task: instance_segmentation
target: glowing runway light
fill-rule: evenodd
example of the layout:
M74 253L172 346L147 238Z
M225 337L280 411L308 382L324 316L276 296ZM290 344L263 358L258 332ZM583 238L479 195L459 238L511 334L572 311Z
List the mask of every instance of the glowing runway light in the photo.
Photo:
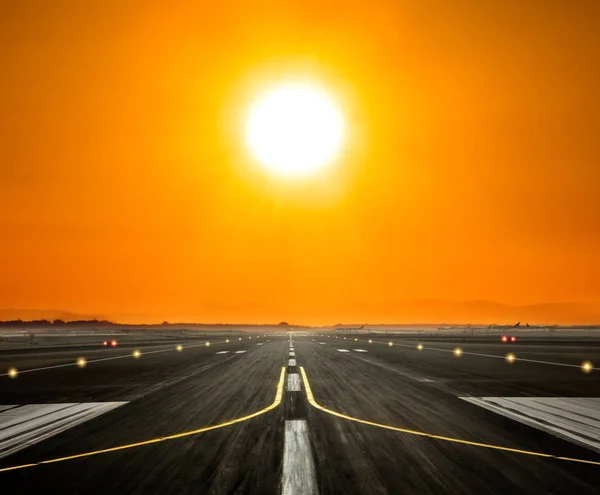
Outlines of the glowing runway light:
M370 345L372 342L372 341L370 338L368 342Z
M587 374L591 373L593 369L593 365L592 362L588 361L586 361L582 363L581 368L583 372Z
M210 345L210 341L207 341L205 344L206 347L209 347Z
M502 336L501 339L502 342L505 343L508 341L508 337L506 336Z
M141 352L137 349L133 351L132 355L134 359L139 359L141 356Z
M356 338L353 340L358 341L358 339Z
M251 335L250 337L249 335L249 339L252 339Z
M230 342L229 339L226 339L226 343L229 343Z
M85 358L83 357L79 357L76 363L78 367L83 368L87 365L87 362Z
M240 336L238 340L241 341L242 339Z
M423 345L419 343L417 346L417 349L420 351L424 350L423 349Z
M457 347L458 348L455 348L453 352L456 357L460 358L462 356L463 352L461 348Z
M511 353L508 353L506 356L506 361L511 364L512 364L516 361L516 357L515 354Z
M391 346L389 347L393 346L393 344L390 340L390 342L388 342L388 346Z
M12 367L10 369L9 367L8 374L9 378L14 379L18 376L18 371L16 368Z
M179 352L181 352L183 350L183 346L180 344L179 344L176 346L176 350Z

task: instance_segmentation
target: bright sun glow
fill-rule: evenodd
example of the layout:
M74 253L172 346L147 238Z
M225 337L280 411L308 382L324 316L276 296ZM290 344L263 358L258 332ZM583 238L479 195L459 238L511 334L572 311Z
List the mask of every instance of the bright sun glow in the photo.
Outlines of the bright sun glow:
M287 83L276 87L264 93L251 104L245 124L245 141L254 158L273 172L285 175L304 175L332 162L341 147L345 131L344 119L334 100L322 89L314 85L303 83Z

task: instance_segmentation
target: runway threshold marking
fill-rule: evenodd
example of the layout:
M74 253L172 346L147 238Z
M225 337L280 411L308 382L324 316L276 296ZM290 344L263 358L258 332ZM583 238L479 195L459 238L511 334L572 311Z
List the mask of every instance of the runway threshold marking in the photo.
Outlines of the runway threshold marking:
M8 467L4 468L0 468L0 472L4 472L32 467L44 464L49 464L113 452L139 447L194 435L222 428L246 421L269 412L279 406L282 400L285 381L286 368L282 367L279 379L276 388L276 394L273 402L268 406L251 414L218 424L189 431L129 444L93 451L31 463Z
M459 397L473 404L545 432L583 446L600 453L600 398L576 397Z
M127 403L122 401L118 402L59 403L47 404L27 404L9 407L0 412L0 458L5 457L29 446L38 443L75 426L108 412Z
M596 461L560 456L539 452L518 449L497 445L471 441L403 428L393 426L374 422L353 417L327 408L317 403L314 396L304 368L301 365L300 370L303 379L308 401L313 407L331 415L355 422L411 435L426 437L433 439L454 443L520 454L566 461L581 463L600 466L600 461Z

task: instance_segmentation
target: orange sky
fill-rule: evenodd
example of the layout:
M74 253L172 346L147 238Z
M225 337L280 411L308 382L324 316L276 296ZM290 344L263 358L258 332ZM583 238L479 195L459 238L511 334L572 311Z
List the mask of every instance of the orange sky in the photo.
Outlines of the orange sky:
M29 0L1 3L0 19L0 308L59 309L132 321L190 320L240 322L292 320L298 323L333 323L346 320L411 321L413 316L395 303L423 299L495 301L511 305L600 301L600 3L595 0L571 2L504 1L330 1L186 2ZM273 178L250 159L241 142L240 115L255 90L292 74L315 79L336 93L349 120L351 140L339 161L324 173L298 182Z

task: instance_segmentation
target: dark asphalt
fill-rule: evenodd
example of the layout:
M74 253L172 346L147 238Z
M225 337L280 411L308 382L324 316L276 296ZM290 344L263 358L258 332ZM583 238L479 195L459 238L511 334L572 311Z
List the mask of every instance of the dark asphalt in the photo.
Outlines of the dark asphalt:
M390 431L334 417L309 405L304 392L285 393L281 406L252 419L213 431L111 453L0 473L1 493L160 493L280 493L284 424L287 419L307 418L320 493L418 493L597 494L600 467L491 450ZM512 365L500 359L431 350L427 347L451 350L458 345L466 352L501 355L512 351L519 357L577 364L586 359L600 364L600 344L535 340L504 346L493 340L476 342L423 339L424 351L415 350L416 340L363 335L328 337L296 335L294 341L297 363L305 369L318 404L357 418L441 435L564 456L600 461L598 454L463 401L458 396L562 396L599 397L600 371L585 375L578 369L517 361ZM114 350L67 347L0 352L0 373L12 366L23 369L73 362L81 354L89 360L123 354L125 358L89 363L87 368L65 367L20 374L15 380L0 376L0 405L53 402L130 401L123 406L0 460L0 468L133 443L221 423L255 412L272 404L281 369L288 364L288 336L249 338L235 336L211 338L210 348L203 341L126 343ZM128 356L135 347L144 353L138 361ZM377 342L393 341L395 346L366 342L370 337ZM173 349L178 343L189 346L179 353ZM355 348L366 349L366 353L353 352Z

